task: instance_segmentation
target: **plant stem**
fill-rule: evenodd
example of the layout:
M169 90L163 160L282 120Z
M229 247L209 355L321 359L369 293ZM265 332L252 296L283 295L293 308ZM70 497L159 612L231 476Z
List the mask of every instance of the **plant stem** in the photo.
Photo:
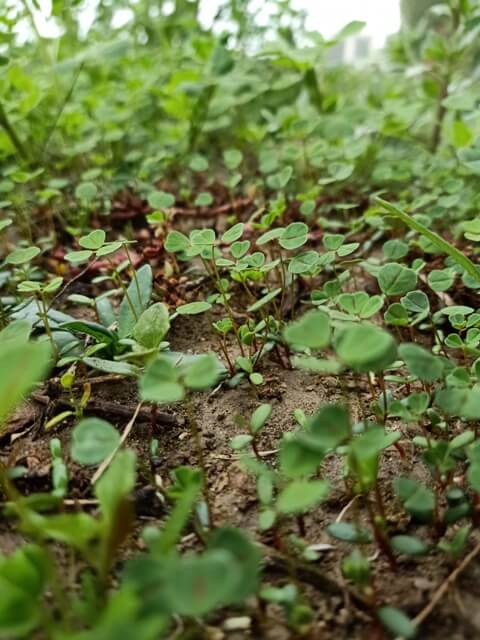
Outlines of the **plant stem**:
M23 143L17 134L6 113L2 103L0 103L0 125L5 131L7 135L21 157L25 160L29 160L29 155Z
M447 110L444 105L444 101L448 96L448 88L450 80L450 75L448 72L443 79L441 84L437 101L436 111L433 131L430 146L431 152L435 154L439 146L441 139L442 126Z
M42 319L47 336L51 344L55 359L57 359L58 355L58 349L55 341L53 335L49 321L48 316L48 307L44 295L40 292L40 298L36 297L37 306L39 310L39 314Z
M212 260L213 274L216 284L218 290L223 300L225 308L230 319L232 323L233 330L235 334L240 350L242 356L245 356L245 352L239 334L238 326L235 320L232 309L230 305L226 294L223 288L221 281L220 275L217 268L215 260L214 250L214 246L212 246Z
M143 306L140 288L136 270L133 264L127 245L124 246L125 250L128 261L132 271L132 276L135 283L136 290L139 303L141 309L144 310L144 306Z
M224 355L231 375L234 375L235 371L235 369L229 355L225 340L223 336L219 336L219 341L222 352Z
M115 282L119 285L127 301L135 321L138 321L138 315L128 292L127 288L111 259L107 257L107 259L112 268L113 272L113 278Z
M375 539L380 551L386 556L393 571L396 571L397 565L396 559L391 549L389 540L384 533L379 527L370 501L367 495L366 501L370 522L373 529Z

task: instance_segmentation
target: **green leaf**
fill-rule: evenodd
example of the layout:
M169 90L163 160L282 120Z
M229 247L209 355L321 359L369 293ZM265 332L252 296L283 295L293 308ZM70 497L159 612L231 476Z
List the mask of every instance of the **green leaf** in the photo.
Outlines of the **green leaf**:
M32 329L32 323L28 320L14 320L0 331L0 353L1 355L1 350L7 342L15 341L21 343L26 343L30 336Z
M223 152L223 156L224 162L227 168L232 171L238 168L243 160L243 156L240 150L234 149L228 149Z
M273 240L278 239L283 235L284 231L283 226L278 228L270 229L259 237L256 242L257 246L261 246Z
M135 453L128 449L118 452L108 468L103 475L97 482L95 486L95 494L99 502L102 515L102 519L111 537L115 536L116 542L121 542L121 534L124 534L127 523L125 520L125 513L121 509L122 505L129 501L130 496L135 486L136 475L135 472L136 460ZM111 531L112 525L117 524L117 530ZM117 517L119 511L121 517Z
M384 369L396 359L397 349L395 341L389 333L373 325L366 325L355 325L348 328L343 331L338 338L335 347L336 352L341 361L355 370L363 372L368 371L379 371Z
M208 192L200 192L195 199L194 204L196 206L203 207L210 206L213 202L213 196Z
M81 250L79 251L74 251L68 252L65 256L65 260L74 264L79 264L88 260L93 256L93 252L89 250Z
M218 382L220 373L219 364L217 357L213 353L200 356L190 363L181 367L181 373L185 386L194 391L203 390L212 387Z
M319 260L319 255L316 251L312 250L298 254L292 258L288 265L288 269L289 273L295 274L299 274L306 273L310 271L318 264Z
M443 372L443 364L441 359L433 355L424 348L419 345L411 343L405 343L399 346L399 354L411 374L426 382L434 382L442 376Z
M255 312L270 302L281 293L281 287L273 290L268 293L247 308L248 312Z
M10 414L30 391L35 383L41 381L46 375L51 363L51 354L50 345L45 342L32 343L20 342L16 340L9 340L0 342L0 429Z
M230 553L236 565L241 569L240 578L231 596L231 602L241 602L251 594L257 591L259 584L262 556L261 552L257 544L252 541L249 536L240 529L227 526L216 528L211 534L208 539L208 549L212 551L216 549L226 551Z
M211 309L212 305L205 301L197 301L195 302L189 303L181 305L176 308L176 312L180 315L196 315L202 313Z
M174 557L165 562L165 583L163 594L168 607L174 613L185 616L200 616L208 613L234 599L235 588L241 581L242 573L239 564L234 562L232 554L224 550L218 549L205 551L201 556L191 555Z
M429 549L429 545L417 537L406 535L397 535L391 537L390 540L392 547L397 553L412 556L416 556L425 555Z
M330 251L335 251L339 249L342 245L345 240L345 235L341 234L335 234L325 233L322 239L322 242L326 249Z
M75 189L75 197L87 203L92 201L96 198L98 191L96 185L92 182L86 181L88 182L83 182L77 185Z
M152 550L155 555L161 559L174 548L179 541L181 534L187 523L191 514L193 508L201 492L202 486L202 476L200 471L185 467L179 467L175 469L173 474L176 482L168 494L174 499L175 503L173 508L169 515L167 520L154 543Z
M302 432L292 434L285 434L281 441L280 452L280 465L283 473L290 478L295 478L307 475L314 472L322 462L325 456L325 449L317 444L315 439Z
M214 229L196 229L190 232L190 240L191 246L195 253L198 254L204 249L208 251L209 258L213 256L213 246L215 242L216 236Z
M409 251L409 247L407 243L401 240L396 239L392 239L385 242L382 248L385 258L389 261L396 261L406 256Z
M385 295L392 296L402 295L415 288L417 283L417 275L413 270L396 263L389 263L383 266L382 266L378 274L378 280L380 288Z
M346 522L339 522L328 525L327 531L332 537L345 542L361 544L367 544L371 542L372 538L371 533L366 529L360 528L356 525Z
M230 444L231 448L236 451L244 448L253 441L253 436L246 434L241 434L236 436L231 439Z
M480 282L480 274L475 264L465 255L455 247L446 241L437 234L426 227L418 221L399 208L375 196L376 202L391 215L398 218L408 226L419 233L430 241L436 248L450 256L456 263L463 267L468 274L477 282ZM479 172L480 170L480 160L479 162Z
M0 232L1 232L13 223L13 220L10 218L6 218L2 220L0 220Z
M263 427L270 417L272 410L272 404L265 403L257 407L253 413L250 419L250 428L253 433L258 433Z
M34 247L23 248L25 249L20 248L15 250L6 257L5 262L16 266L29 262L39 255L41 251L39 247L32 246Z
M333 162L328 165L328 170L330 177L320 179L318 184L326 185L334 182L343 181L350 177L353 173L355 168L353 164L349 163L341 162Z
M409 319L407 311L401 303L392 303L387 309L384 315L384 319L385 323L395 326L409 326Z
M428 274L427 279L429 285L434 291L438 292L442 292L446 291L453 286L455 279L456 275L453 269L437 269L433 270Z
M408 313L423 318L427 317L430 310L430 303L426 294L422 291L415 290L408 293L401 300L402 305L404 306Z
M27 280L20 283L17 287L17 291L21 293L37 293L41 291L42 287L40 282Z
M97 229L84 236L79 239L79 245L83 248L89 250L95 251L99 249L104 244L106 237L105 231L101 229Z
M189 238L182 233L175 230L173 230L168 233L165 244L165 248L168 252L175 253L181 252L187 250L190 246L190 242Z
M342 365L338 361L318 358L311 356L294 356L292 359L292 364L295 368L307 370L312 372L336 375L340 373L342 369Z
M231 245L230 250L232 256L236 259L240 259L246 254L249 249L251 245L250 241L246 240L244 241L236 241Z
M292 482L284 489L280 493L276 503L277 509L282 513L287 514L302 513L312 508L322 501L328 496L329 486L328 482L324 480L298 480Z
M96 357L85 357L81 360L88 366L94 369L108 373L127 376L137 376L140 371L136 366L126 362L119 362Z
M46 588L49 571L48 559L44 551L40 547L33 545L25 545L8 556L0 556L0 587L2 595L0 603L0 636L7 639L35 637L34 631L41 621L44 614L42 599L43 592Z
M116 341L116 337L114 333L100 324L94 322L83 320L77 320L73 321L62 323L59 328L65 330L82 333L90 336L100 343L110 344Z
M132 334L134 339L141 345L147 349L157 348L168 333L170 326L170 322L168 309L164 303L157 303L152 305L142 313L139 319L135 325Z
M298 320L286 326L283 334L286 341L290 345L306 347L313 349L321 349L329 345L331 333L329 317L326 313L320 310L311 310L305 314Z
M96 418L87 418L80 421L77 426L73 429L72 435L71 454L72 458L80 464L89 465L94 465L98 464L113 452L120 442L120 435L110 422Z
M430 489L410 478L406 477L400 477L393 480L393 484L395 492L402 501L407 512L422 522L428 522L432 519L435 506L435 495Z
M136 281L133 277L127 289L129 301L125 295L120 305L118 320L118 332L121 339L130 335L138 319L149 303L152 291L152 270L150 265L146 264L136 271Z
M361 553L359 549L354 549L342 562L341 567L344 577L359 586L365 586L369 584L371 576L371 568L370 561Z
M74 513L52 515L47 517L36 514L33 521L36 526L41 532L42 536L63 544L82 550L86 548L88 544L98 537L100 529L98 520L92 516L82 512Z
M221 240L223 243L230 244L235 241L239 239L242 235L244 230L244 223L238 223L229 229L222 235Z
M209 166L208 159L203 156L199 154L195 154L190 158L189 166L193 171L198 172L202 172L207 170Z
M183 400L185 393L183 386L178 382L179 378L179 371L170 360L163 356L159 356L148 365L139 383L139 389L141 398L146 401L158 403L171 403Z
M396 608L388 606L379 608L377 613L380 621L387 630L396 638L401 638L408 640L415 637L417 633L417 627L402 611Z
M316 445L326 451L337 447L350 436L351 430L349 415L344 407L336 405L330 405L322 408L307 420L305 427L307 433L311 435L314 440Z
M263 375L257 372L253 372L249 375L249 379L251 383L255 385L259 385L263 384L264 380Z
M348 453L348 464L360 486L363 491L371 489L377 480L379 465L380 454L382 450L387 448L400 438L400 432L395 432L385 433L384 429L376 426L369 429L350 442Z
M161 191L152 191L148 196L148 204L154 209L167 209L173 207L175 203L175 197L171 194L167 192Z
M476 146L462 149L458 152L458 156L462 163L474 174L479 175L480 173L480 146L477 144Z
M272 174L267 177L267 184L271 189L276 190L280 190L284 189L290 180L293 174L293 168L290 166L286 166L279 172Z
M308 227L305 223L299 222L295 222L288 225L283 231L279 239L279 243L281 247L288 250L292 250L300 247L307 241Z

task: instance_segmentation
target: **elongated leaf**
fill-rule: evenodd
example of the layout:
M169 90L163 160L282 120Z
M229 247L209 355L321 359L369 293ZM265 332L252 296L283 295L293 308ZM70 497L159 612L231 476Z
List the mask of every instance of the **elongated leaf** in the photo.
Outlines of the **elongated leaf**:
M152 270L150 265L143 265L136 273L136 281L133 277L127 289L128 297L124 297L120 306L119 312L118 325L119 336L122 338L130 335L137 321L148 304L152 291ZM137 290L137 284L139 291Z
M480 282L480 273L475 264L464 254L448 242L442 238L436 233L432 231L398 207L376 196L374 200L389 214L401 220L405 224L429 240L436 248L450 256L456 263L463 267L468 274L477 282Z
M13 410L22 400L35 383L43 379L47 372L50 364L51 351L49 343L23 343L14 341L1 344L0 351L0 431L2 425Z

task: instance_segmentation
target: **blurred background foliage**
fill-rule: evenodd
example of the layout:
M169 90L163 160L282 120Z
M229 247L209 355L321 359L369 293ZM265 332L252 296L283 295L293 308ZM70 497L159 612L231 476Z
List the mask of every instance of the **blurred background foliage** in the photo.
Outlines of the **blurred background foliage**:
M211 28L201 25L198 0L98 1L87 30L84 4L78 0L53 0L49 21L57 35L45 37L39 28L39 0L0 0L0 161L2 202L20 206L29 198L48 202L68 197L80 182L93 182L107 211L112 194L124 188L145 194L157 181L174 178L180 197L189 198L185 171L208 172L210 182L223 171L222 150L236 148L243 153L242 175L235 184L236 192L251 188L259 171L265 176L290 166L294 172L287 189L307 200L324 189L339 189L347 201L353 197L358 201L373 190L392 189L415 202L425 200L425 188L436 192L430 215L443 218L445 206L458 199L458 216L465 216L480 204L471 184L478 168L476 143L480 129L477 105L479 92L478 44L480 11L477 0L453 0L437 3L402 0L404 26L399 34L390 38L384 51L376 51L366 65L333 64L331 53L341 42L361 32L363 23L351 22L330 40L305 27L305 13L294 9L288 0L269 1L269 25L260 24L251 1L223 0ZM445 181L459 167L457 182ZM125 18L118 27L117 12L122 11ZM461 190L471 190L470 198L461 197Z

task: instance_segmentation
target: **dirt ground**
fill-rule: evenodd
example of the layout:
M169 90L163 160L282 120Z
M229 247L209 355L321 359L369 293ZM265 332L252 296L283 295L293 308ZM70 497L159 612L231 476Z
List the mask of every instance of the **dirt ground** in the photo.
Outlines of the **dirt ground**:
M230 439L241 431L235 420L237 415L249 416L260 400L274 405L272 415L261 436L260 447L267 460L273 461L282 433L295 429L294 409L301 408L308 414L324 403L343 399L335 379L282 368L271 358L264 371L265 382L256 398L251 387L245 384L232 389L223 386L209 393L195 394L194 409L204 439L209 482L216 524L240 525L248 530L263 545L270 543L269 534L259 534L256 527L257 511L254 480L243 468L229 445ZM306 517L306 539L309 543L326 545L314 567L316 573L294 576L306 587L306 593L315 613L315 621L309 637L328 640L360 640L382 636L365 611L352 600L339 572L340 561L349 546L327 536L326 526L340 517L349 518L342 510L361 509L361 504L352 503L342 482L338 459L331 455L323 465L324 475L332 481L332 489L328 500ZM139 525L124 556L143 547L139 535L143 525L161 523L166 509L154 485L168 485L170 470L179 465L196 465L196 457L191 445L187 421L180 406L172 406L162 410L172 415L171 424L152 423L150 407L144 407L127 443L137 451L139 463L138 484L135 497ZM49 438L59 436L67 452L70 433L69 425L62 425L45 434L37 426L47 407L40 402L30 401L14 416L3 438L2 457L9 465L24 464L29 471L18 484L20 491L27 493L49 489L50 480ZM377 592L413 617L427 604L451 570L440 551L419 559L400 559L397 572L393 573L384 558L376 555L374 547L366 550L373 560ZM437 606L422 628L419 638L437 640L464 640L480 638L480 563L473 562ZM136 389L130 380L96 382L92 396L96 407L104 405L104 416L121 430L125 425L137 402ZM177 317L169 337L173 350L192 352L219 351L207 315L194 319ZM408 471L396 449L385 452L382 480L392 533L422 534L421 527L413 526L401 512L390 491L392 478ZM230 611L215 615L210 622L213 638L282 640L297 637L286 629L280 613L272 608L267 626L252 631L224 632L222 628L225 618L242 615L242 611ZM71 474L70 497L75 500L91 498L90 469L70 463ZM21 542L21 536L13 532L8 521L4 519L0 526L0 550L11 552ZM264 579L279 585L289 580L288 572L275 564L274 559L266 562ZM157 456L152 460L149 453L150 440L155 437L159 443ZM360 417L356 395L351 393L350 407L354 417ZM112 402L126 410L124 416L108 410ZM336 589L324 584L317 574L321 574L334 581ZM367 403L367 392L363 388L361 393ZM90 407L87 413L99 413Z

